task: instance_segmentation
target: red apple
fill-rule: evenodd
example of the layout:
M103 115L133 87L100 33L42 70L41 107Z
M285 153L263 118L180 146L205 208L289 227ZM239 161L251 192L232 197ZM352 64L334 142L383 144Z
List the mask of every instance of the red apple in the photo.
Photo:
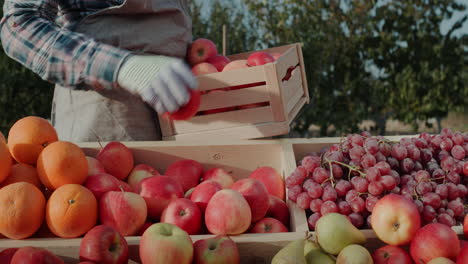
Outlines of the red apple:
M199 90L190 90L190 99L188 103L180 108L175 112L171 113L165 113L168 115L170 119L175 120L188 120L195 116L199 109L201 102L201 95Z
M0 252L0 263L5 264L10 264L14 254L16 253L19 248L6 248Z
M148 216L155 220L159 220L163 211L171 201L178 198L182 198L184 194L182 187L174 178L167 176L155 176L146 178L141 181L141 187L140 194L146 202L148 209Z
M431 223L419 229L410 244L410 252L413 259L416 263L426 263L433 259L440 257L444 257L455 260L460 250L460 243L456 233L449 227L443 224L435 223ZM372 218L374 218L374 212L373 210Z
M464 218L463 229L465 237L466 238L468 239L468 213ZM467 163L468 165L468 162Z
M121 180L125 179L134 167L134 162L133 155L130 149L119 141L113 141L106 144L104 148L100 150L97 156L97 160L103 165L106 172Z
M266 188L263 183L255 179L250 178L246 178L237 181L232 185L231 189L235 190L242 194L247 201L251 209L252 222L255 222L265 217L269 207L269 199L268 192Z
M203 75L207 74L214 73L218 72L217 68L213 65L207 62L202 62L193 66L191 70L194 76Z
M273 195L279 198L284 201L285 197L285 187L283 179L279 173L275 169L271 167L259 167L251 173L250 178L256 179L263 183L267 189L269 194Z
M399 247L391 245L386 245L376 250L372 255L373 260L375 264L411 264L413 263L409 254L403 249Z
M460 251L458 257L457 255L457 260L456 264L464 264L468 263L468 246L464 246Z
M447 258L441 257L438 258L433 259L430 261L426 263L429 264L454 264L456 263L451 260Z
M388 194L382 198L375 204L372 212L371 223L372 227L379 239L388 244L396 246L401 245L405 245L411 241L418 230L421 226L421 222L420 215L416 206L413 202L400 195L394 194Z
M282 56L282 53L276 52L275 53L271 53L271 55L275 60L275 61L280 57Z
M462 248L468 245L468 241L464 240L460 240L460 248Z
M229 71L237 69L246 68L250 66L247 64L247 60L235 60L233 61L232 61L226 65L225 66L222 71L223 72Z
M19 248L13 256L10 263L13 264L64 264L64 261L51 252L43 248L33 247L29 246Z
M265 52L259 51L257 52L255 52L250 55L247 60L247 63L250 67L262 65L276 61L275 60L275 58L270 54Z
M175 225L164 223L158 223L152 225L145 231L140 240L139 251L141 262L144 264L191 264L193 257L193 250L194 252L192 241L189 235L183 230Z
M289 210L285 202L277 197L272 195L269 195L269 208L266 214L266 217L271 217L276 219L280 221L287 227L289 226L290 216Z
M185 192L191 188L197 186L203 173L203 166L195 160L187 159L183 159L185 160L180 160L173 163L166 169L165 174L167 176L169 176L176 180L179 184L180 183L183 189L183 192Z
M219 263L228 264L239 264L240 260L239 251L236 244L232 239L227 236L216 236L211 238L205 239L200 239L194 243L194 260L193 264L221 264Z
M89 176L88 176L84 185L87 188L94 194L97 200L101 198L104 193L111 191L120 191L122 187L123 191L132 191L132 188L125 182L119 180L113 176L109 174L105 173L101 173Z
M288 228L282 224L279 220L272 218L267 217L260 220L254 224L250 231L252 233L271 233L288 232Z
M146 221L148 209L144 199L136 193L119 191L112 191L106 193L101 197L99 210L100 220L102 224L110 226L119 232L124 236L131 236L136 234Z
M98 225L88 231L81 241L80 246L80 261L88 261L105 264L124 264L128 263L129 255L127 242L122 235L110 226L102 225Z
M210 180L201 183L196 187L195 188L191 195L190 200L194 202L198 207L204 215L205 211L208 203L214 194L222 189L221 185L217 182Z
M154 176L159 176L160 174L156 169L148 165L144 164L137 164L132 170L127 180L128 183L132 188L134 190L138 193L140 190L140 182L142 179Z
M207 62L215 66L218 72L221 72L226 65L230 62L230 59L225 56L219 54L217 55L216 55L207 59Z
M188 199L184 198L180 198L170 202L169 204L163 212L161 218L161 223L168 223L176 225L185 231L190 235L199 234L201 227L202 215L200 210L195 203Z
M106 172L103 165L96 159L92 157L88 156L86 156L86 158L88 162L88 176L102 173L106 173Z
M207 61L210 58L218 54L216 45L215 45L211 40L203 38L199 38L190 44L188 49L187 56L188 62L192 65Z
M234 180L232 176L222 168L214 168L207 170L203 175L203 181L213 180L221 184L222 188L225 189L231 188L234 182Z
M146 230L147 229L152 225L155 223L151 222L147 221L147 223L146 221L137 233L137 236L142 236L143 234Z
M218 235L235 235L243 233L248 229L252 220L250 206L244 197L237 191L230 189L224 189L219 191L210 199L205 212L205 223L208 230L210 233Z
M88 261L84 261L82 262L77 263L79 264L96 264L96 263Z

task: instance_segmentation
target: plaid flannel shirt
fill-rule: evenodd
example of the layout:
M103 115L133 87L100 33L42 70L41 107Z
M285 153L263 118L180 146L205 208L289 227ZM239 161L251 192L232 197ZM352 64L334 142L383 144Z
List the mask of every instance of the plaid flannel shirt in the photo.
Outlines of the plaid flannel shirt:
M0 22L1 40L5 52L12 58L39 75L43 79L60 85L77 89L112 89L117 87L117 78L119 67L131 52L98 42L85 35L72 31L73 27L86 16L107 7L121 4L124 0L5 0L4 9L4 16Z

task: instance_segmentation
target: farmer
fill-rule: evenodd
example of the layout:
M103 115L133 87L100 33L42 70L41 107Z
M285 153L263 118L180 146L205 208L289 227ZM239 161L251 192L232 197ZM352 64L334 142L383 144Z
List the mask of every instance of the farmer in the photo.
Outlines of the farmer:
M5 0L4 15L0 23L2 46L8 55L46 80L56 84L52 106L52 122L61 140L80 142L103 140L135 141L148 140L161 140L161 134L156 113L174 112L189 101L189 89L197 89L196 80L183 60L189 43L192 39L191 24L186 0Z

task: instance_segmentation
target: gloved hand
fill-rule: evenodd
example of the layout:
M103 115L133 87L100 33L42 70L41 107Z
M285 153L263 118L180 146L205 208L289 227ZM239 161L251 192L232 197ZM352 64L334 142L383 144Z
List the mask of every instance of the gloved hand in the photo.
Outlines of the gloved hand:
M186 104L190 99L190 93L188 89L197 90L197 82L190 69L181 59L164 56L155 56L151 55L145 56L139 55L135 55L127 59L127 60L121 67L118 74L118 84L123 88L134 94L140 95L143 101L147 103L160 114L168 112L173 113Z

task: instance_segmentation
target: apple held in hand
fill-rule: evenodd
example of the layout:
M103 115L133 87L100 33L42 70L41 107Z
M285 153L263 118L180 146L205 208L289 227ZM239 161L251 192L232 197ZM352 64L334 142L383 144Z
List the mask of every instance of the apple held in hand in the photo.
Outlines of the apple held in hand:
M250 67L262 65L276 61L275 60L275 58L270 54L265 52L257 51L259 52L255 52L250 55L247 60L247 63Z
M379 239L390 245L405 245L411 241L421 225L420 215L416 206L413 202L400 195L394 194L388 194L382 198L375 204L372 212L371 223L372 227Z
M250 232L253 233L271 233L288 232L288 231L287 227L282 224L279 220L272 218L267 217L262 219L255 223L255 225L251 228Z
M419 229L410 244L410 252L413 259L416 263L426 263L433 259L440 257L443 257L455 260L460 250L460 242L455 232L449 227L443 224L435 223L431 223ZM372 217L374 217L374 213Z
M140 185L141 180L150 177L155 176L159 176L160 174L156 169L148 165L144 164L137 164L132 170L127 180L128 184L131 186L134 191L138 193L140 191L141 183Z
M249 204L243 196L237 191L230 189L224 189L218 192L209 200L205 213L205 223L208 230L210 233L218 235L235 235L243 233L248 229L251 223L251 212Z
M80 261L89 261L104 264L124 264L128 263L128 246L124 237L117 231L110 226L102 225L94 226L90 231L89 230L83 238L80 245Z
M163 211L168 205L172 201L179 198L182 198L184 194L182 187L176 180L171 177L167 176L152 176L154 177L144 178L141 182L140 196L144 198L145 201L148 208L148 216L156 220L159 220Z
M188 264L192 263L194 250L191 238L184 230L174 225L166 223L157 223L149 227L142 236L140 241L139 252L142 264Z
M399 247L391 245L386 245L376 250L372 255L373 260L375 264L411 264L413 263L410 256L406 251Z
M199 240L194 243L194 264L240 264L240 259L239 252L236 244L233 240L226 236L217 236L212 238L204 239Z
M201 94L199 90L190 90L190 99L188 103L180 108L175 112L171 113L166 113L169 117L170 119L175 120L188 120L193 117L197 113L201 103Z
M218 72L221 72L224 68L230 61L230 59L225 56L219 54L209 58L205 61L211 64L216 68Z
M108 142L105 147L99 151L96 159L103 165L106 172L121 180L125 179L134 167L134 162L133 155L130 149L126 146L120 142L116 141Z
M217 48L215 44L211 40L203 38L199 38L190 44L188 49L187 56L188 62L192 65L207 61L208 59L217 55Z
M161 222L173 224L179 227L185 231L190 235L200 234L202 219L202 215L200 210L195 203L188 199L184 198L180 198L170 202L168 206L164 210L161 217Z
M26 247L22 247L18 249L11 260L10 264L64 264L64 261L51 252L46 249L28 246Z
M129 236L136 235L145 222L147 217L147 206L144 199L136 193L119 191L112 191L104 194L99 203L99 216L102 224L112 227L124 236Z

